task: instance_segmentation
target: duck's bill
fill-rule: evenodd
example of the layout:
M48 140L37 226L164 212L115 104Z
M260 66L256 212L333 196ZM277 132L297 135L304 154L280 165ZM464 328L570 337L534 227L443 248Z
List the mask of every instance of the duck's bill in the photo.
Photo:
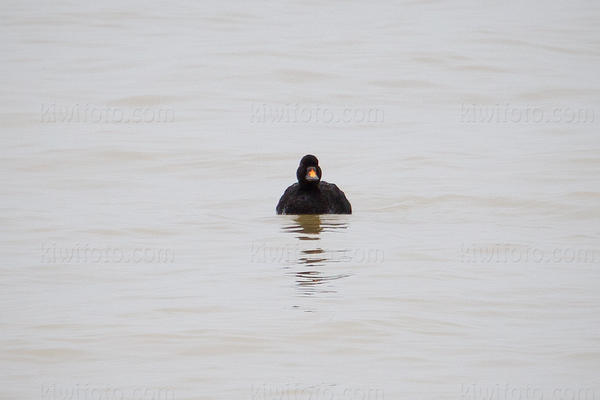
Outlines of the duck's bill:
M319 179L316 169L317 168L312 167L308 167L306 176L305 177L306 180L309 181L318 181Z

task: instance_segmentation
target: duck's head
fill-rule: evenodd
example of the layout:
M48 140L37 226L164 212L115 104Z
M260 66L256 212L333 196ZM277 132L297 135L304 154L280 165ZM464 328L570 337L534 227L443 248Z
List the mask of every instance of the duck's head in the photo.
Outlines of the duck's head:
M297 170L297 178L300 186L307 187L317 187L321 179L322 173L321 169L318 165L318 159L313 155L306 155L301 159L300 164Z

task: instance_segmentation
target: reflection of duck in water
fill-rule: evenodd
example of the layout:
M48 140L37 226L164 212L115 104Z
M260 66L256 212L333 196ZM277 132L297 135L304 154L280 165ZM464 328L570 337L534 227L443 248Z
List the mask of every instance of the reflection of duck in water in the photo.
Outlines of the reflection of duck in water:
M351 206L344 193L334 184L321 181L322 171L318 164L318 159L312 155L306 155L301 160L296 173L298 182L288 187L280 199L276 207L277 214L352 214Z
M325 267L329 264L343 261L344 255L349 251L345 249L339 250L326 250L321 247L301 249L297 264L303 268L295 273L297 285L303 289L305 294L312 294L317 291L317 286L332 280L350 276L346 274L342 274L326 276L316 268ZM297 234L296 238L303 241L310 240L321 240L320 235L324 232L331 232L343 229L347 229L348 225L345 221L339 219L333 216L329 218L316 215L298 215L293 218L294 223L284 226L283 230L290 233ZM328 292L331 290L318 290L321 292Z
M321 219L319 215L298 215L294 217L294 224L284 226L284 230L291 233L299 233L304 235L296 236L299 240L319 240L319 234L324 230L321 226Z
M295 223L283 226L284 231L292 233L304 234L296 237L301 240L320 240L319 234L323 232L331 232L337 230L348 228L348 224L344 221L332 216L331 217L310 214L306 215L298 215L294 216L293 220Z

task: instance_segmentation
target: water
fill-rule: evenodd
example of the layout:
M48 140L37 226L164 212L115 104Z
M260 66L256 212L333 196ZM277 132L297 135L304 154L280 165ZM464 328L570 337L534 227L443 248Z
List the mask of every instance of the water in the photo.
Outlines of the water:
M600 135L600 6L594 1L528 1L502 3L413 1L372 4L365 2L128 2L7 2L2 6L0 92L2 119L1 196L2 263L0 269L0 397L4 399L309 399L453 399L600 398L600 269ZM354 215L313 217L275 216L274 208L284 189L294 181L298 161L307 152L319 156L325 180L339 184L353 205Z

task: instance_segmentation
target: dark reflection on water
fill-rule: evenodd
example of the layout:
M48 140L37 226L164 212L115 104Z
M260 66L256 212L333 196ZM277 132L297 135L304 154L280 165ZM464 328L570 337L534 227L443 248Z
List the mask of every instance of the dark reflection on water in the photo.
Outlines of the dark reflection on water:
M298 254L298 258L293 272L298 287L304 295L312 295L318 292L322 293L335 292L330 285L324 285L331 281L350 276L351 275L342 273L327 276L322 270L327 267L344 261L350 249L338 249L324 248L321 240L324 233L340 231L348 229L348 222L337 216L307 215L293 216L293 221L287 221L283 227L283 231L294 235L303 245Z

